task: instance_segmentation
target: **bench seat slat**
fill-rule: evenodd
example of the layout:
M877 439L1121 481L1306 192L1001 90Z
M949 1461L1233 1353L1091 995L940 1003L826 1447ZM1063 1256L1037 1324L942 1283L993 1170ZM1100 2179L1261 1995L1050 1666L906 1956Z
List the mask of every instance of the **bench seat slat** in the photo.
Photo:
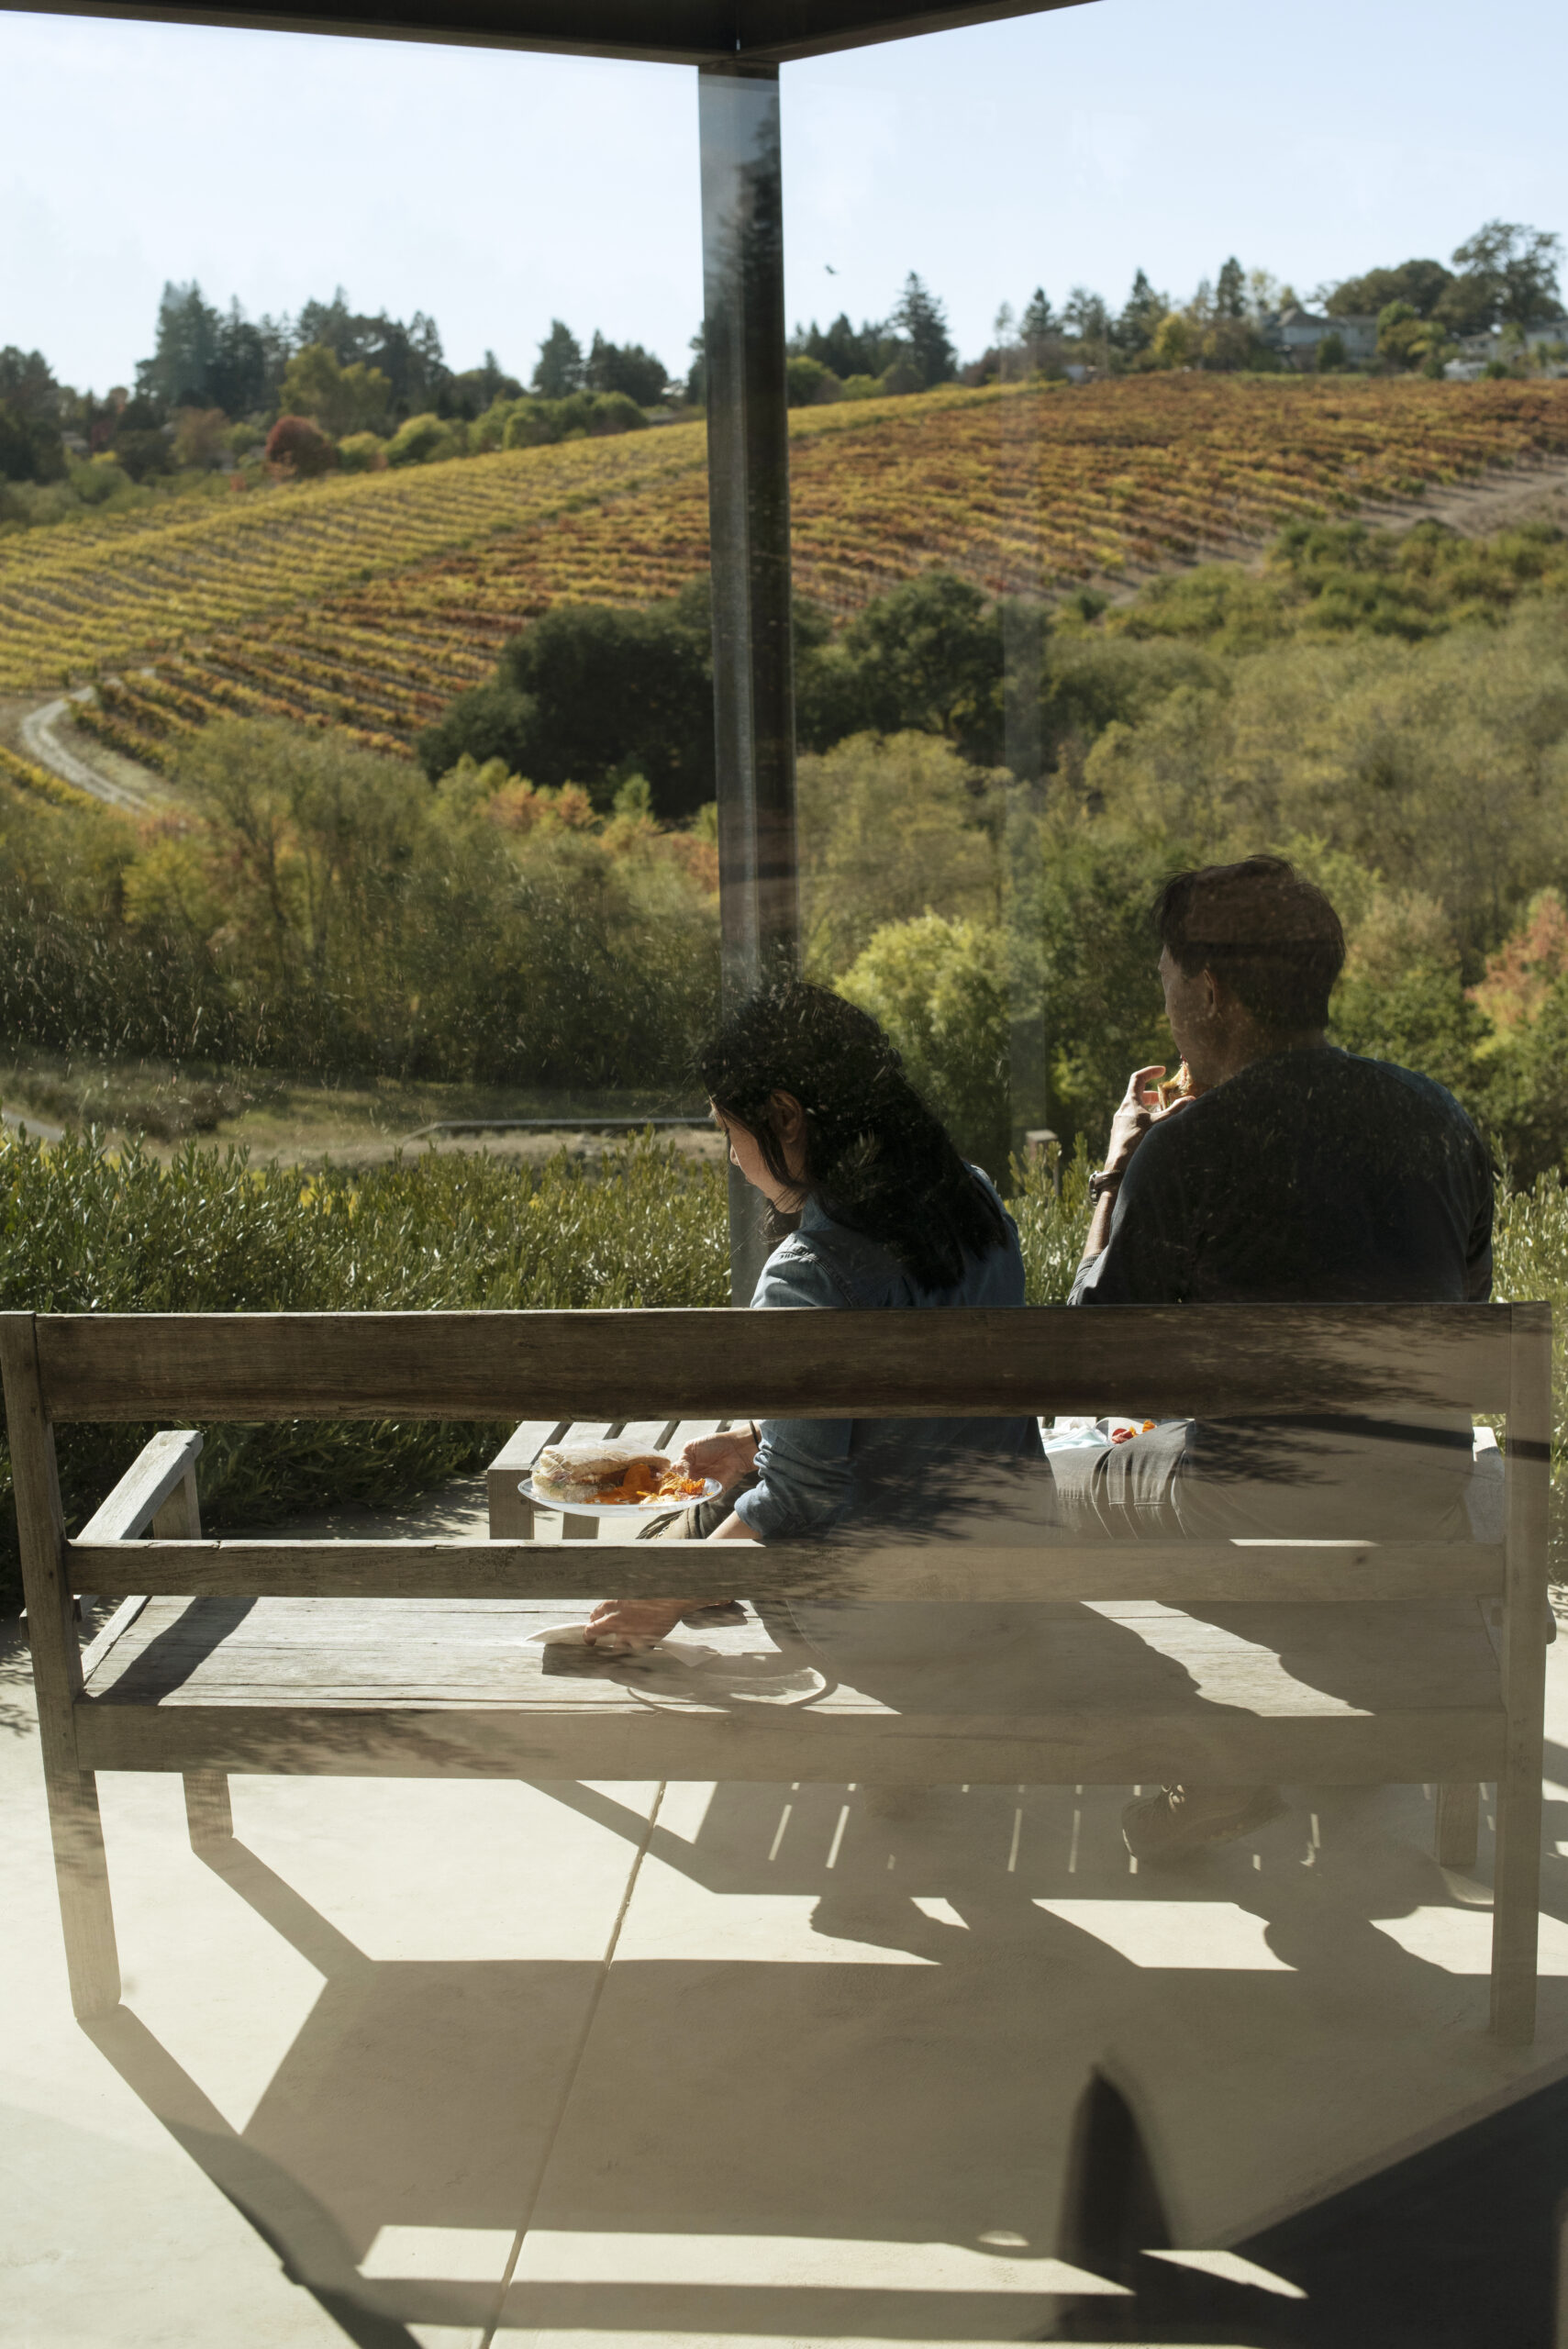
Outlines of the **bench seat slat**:
M1119 1783L1160 1770L1212 1776L1218 1760L1275 1778L1478 1777L1496 1768L1505 1737L1496 1658L1473 1603L1236 1608L1216 1620L1134 1601L1046 1609L1011 1640L983 1632L970 1649L902 1665L875 1654L856 1687L851 1661L828 1687L807 1648L779 1649L756 1622L681 1638L693 1663L614 1666L527 1643L559 1611L536 1603L162 1600L152 1600L93 1675L75 1717L84 1766L549 1775L942 1781Z
M1503 1588L1503 1553L1496 1544L1426 1542L1357 1545L1117 1544L934 1543L884 1546L867 1553L820 1545L748 1548L741 1577L748 1595L876 1599L1092 1599L1106 1594L1190 1604L1270 1598L1315 1600L1497 1594ZM726 1544L568 1542L145 1542L68 1545L68 1570L75 1587L104 1593L366 1598L549 1598L575 1603L588 1597L686 1595L695 1602L733 1597L738 1567Z

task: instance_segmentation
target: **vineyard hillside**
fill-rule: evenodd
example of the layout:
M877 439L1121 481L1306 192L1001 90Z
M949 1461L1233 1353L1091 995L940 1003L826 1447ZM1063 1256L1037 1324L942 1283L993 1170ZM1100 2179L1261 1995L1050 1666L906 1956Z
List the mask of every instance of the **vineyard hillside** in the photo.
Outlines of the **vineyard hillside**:
M695 424L317 484L187 517L152 510L0 541L0 693L47 693L81 678L100 680L100 705L84 720L109 743L154 767L167 764L182 733L223 711L344 725L364 744L400 751L455 693L488 675L504 640L553 602L640 603L673 594L708 562L705 428ZM792 415L792 501L796 586L843 616L899 580L940 562L986 589L1048 596L1089 580L1129 579L1267 535L1289 520L1342 514L1568 451L1568 384L1161 375L1069 390L1060 386L938 394Z

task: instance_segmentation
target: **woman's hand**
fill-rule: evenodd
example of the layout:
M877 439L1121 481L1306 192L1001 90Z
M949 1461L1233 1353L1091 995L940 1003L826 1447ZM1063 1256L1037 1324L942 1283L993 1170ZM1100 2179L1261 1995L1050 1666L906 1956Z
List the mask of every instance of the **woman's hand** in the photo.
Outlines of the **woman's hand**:
M588 1620L584 1636L586 1644L594 1645L602 1641L607 1645L622 1640L649 1643L663 1639L682 1620L688 1608L704 1602L634 1598L606 1600L595 1607Z
M726 1492L751 1472L755 1462L756 1444L749 1430L739 1432L731 1431L695 1440L685 1446L682 1455L682 1464L690 1474L716 1479Z

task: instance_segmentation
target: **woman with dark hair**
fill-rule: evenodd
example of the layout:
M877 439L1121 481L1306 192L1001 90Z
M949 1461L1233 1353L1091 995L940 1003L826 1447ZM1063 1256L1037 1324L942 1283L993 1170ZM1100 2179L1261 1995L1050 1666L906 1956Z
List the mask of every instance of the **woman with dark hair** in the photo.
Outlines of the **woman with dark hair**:
M1024 1273L1017 1231L992 1184L960 1157L943 1127L905 1076L898 1053L874 1019L828 990L795 982L762 992L739 1008L700 1055L697 1070L737 1166L765 1201L767 1237L775 1241L752 1297L752 1308L1017 1307L1024 1304ZM1038 1422L1022 1419L779 1420L688 1445L686 1465L720 1482L724 1492L691 1529L716 1540L763 1542L816 1537L906 1516L942 1476L943 1463L1040 1457ZM687 1610L687 1601L606 1601L591 1619L588 1636L662 1637Z

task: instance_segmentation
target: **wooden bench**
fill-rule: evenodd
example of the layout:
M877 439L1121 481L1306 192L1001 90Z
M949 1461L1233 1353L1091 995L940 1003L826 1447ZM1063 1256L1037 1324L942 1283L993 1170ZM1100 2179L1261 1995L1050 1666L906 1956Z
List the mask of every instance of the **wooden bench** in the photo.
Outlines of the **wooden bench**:
M1492 2022L1513 2042L1533 2033L1540 1828L1551 1391L1549 1308L1518 1306L820 1314L661 1312L205 1317L0 1316L0 1353L72 1998L83 2015L116 2004L120 1986L95 1774L106 1769L180 1771L196 1847L228 1833L228 1773L906 1783L1118 1784L1146 1781L1497 1784ZM542 1442L566 1422L649 1430L757 1417L1082 1412L1131 1392L1151 1414L1266 1415L1422 1406L1507 1419L1503 1541L1061 1544L1006 1525L977 1540L756 1548L627 1541L202 1541L195 1510L195 1433L157 1435L75 1542L66 1542L53 1454L56 1422L354 1418L517 1419ZM793 1701L797 1660L760 1646L755 1630L704 1635L701 1669L674 1665L658 1691L624 1668L567 1669L527 1632L603 1595L732 1596L739 1564L749 1598L1068 1602L1051 1669L1022 1697L1001 1663L911 1677L906 1702L838 1684ZM1265 1598L1286 1659L1188 1612ZM125 1599L83 1653L72 1616L73 1588Z

